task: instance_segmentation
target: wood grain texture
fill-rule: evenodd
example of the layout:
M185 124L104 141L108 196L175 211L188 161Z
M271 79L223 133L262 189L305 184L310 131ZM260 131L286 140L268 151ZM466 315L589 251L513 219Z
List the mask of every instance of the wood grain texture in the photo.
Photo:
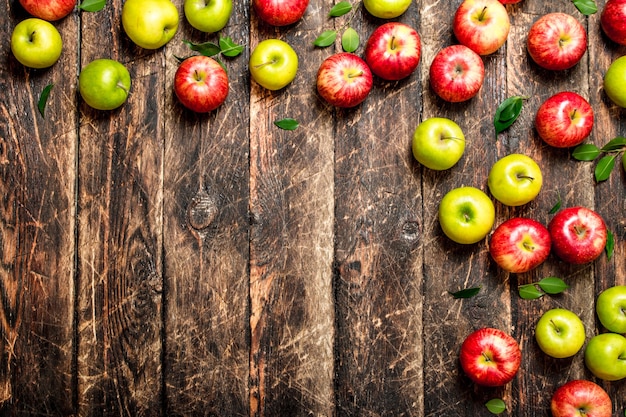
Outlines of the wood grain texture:
M594 162L575 162L570 151L546 147L533 127L535 113L542 101L560 90L574 90L590 100L597 118L589 142L599 146L626 132L626 111L611 104L601 86L608 65L626 51L601 34L598 14L583 17L570 0L527 0L507 6L512 26L506 46L485 58L485 82L477 98L455 105L438 99L429 87L429 66L439 48L455 43L450 19L461 1L415 0L399 20L417 28L423 44L418 71L398 83L377 79L366 102L349 111L326 105L316 92L315 75L322 60L341 49L340 41L325 49L312 45L322 30L354 28L362 39L356 53L362 55L367 36L384 21L370 16L359 1L350 14L334 19L327 14L336 1L311 1L304 18L292 26L275 28L258 21L250 1L235 2L230 22L220 34L206 34L192 29L183 16L183 0L174 1L180 13L179 33L164 47L151 52L134 46L121 29L122 0L112 0L98 13L75 12L56 24L65 40L61 61L48 70L27 70L13 58L8 41L0 45L0 87L5 94L0 103L0 415L123 416L488 416L485 400L503 398L509 416L549 416L550 395L557 386L575 377L599 381L612 397L614 415L624 415L626 384L601 382L584 367L582 352L567 360L551 359L541 352L533 337L538 316L552 307L567 307L581 316L588 338L603 331L594 312L595 295L611 285L626 284L626 173L616 168L606 182L594 182ZM452 188L469 184L488 192L487 177L491 164L508 153L524 153L536 159L545 175L542 193L528 205L512 208L496 202L496 225L512 216L528 216L548 224L554 204L590 206L602 214L615 239L615 252L583 267L568 265L552 256L536 270L523 274L506 274L491 261L486 239L474 245L455 245L442 232L437 219L439 200ZM173 93L173 78L181 58L192 54L182 40L216 42L221 34L246 47L240 57L222 58L231 84L225 105L208 114L194 114L182 107ZM482 326L498 327L512 334L522 347L522 368L511 384L494 390L475 386L461 371L458 360L459 345L470 332ZM588 29L589 50L578 66L563 72L544 71L531 61L525 48L527 30L539 16L556 10L572 14ZM436 115L459 123L467 139L466 153L454 168L441 172L428 171L413 159L410 144L418 123ZM128 101L118 110L103 112L90 109L78 95L78 73L92 58L115 58L127 66L134 81ZM295 82L280 91L266 91L249 78L248 58L255 45L270 37L290 42L300 58ZM518 286L549 276L561 277L571 286L563 294L524 301L518 296ZM496 137L492 119L499 103L513 95L527 96L519 119ZM15 24L26 17L17 0L0 0L7 13L0 18L0 29L7 40ZM49 82L55 84L43 117L37 113L38 95ZM455 300L449 292L480 285L478 296ZM280 130L273 122L292 117L300 123L295 131Z

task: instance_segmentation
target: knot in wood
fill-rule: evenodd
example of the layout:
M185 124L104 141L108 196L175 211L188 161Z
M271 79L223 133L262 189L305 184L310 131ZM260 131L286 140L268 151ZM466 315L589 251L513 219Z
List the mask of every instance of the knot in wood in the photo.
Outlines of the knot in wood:
M191 227L196 230L201 230L210 226L217 217L219 212L217 199L210 195L204 190L202 190L193 198L188 209L188 220Z

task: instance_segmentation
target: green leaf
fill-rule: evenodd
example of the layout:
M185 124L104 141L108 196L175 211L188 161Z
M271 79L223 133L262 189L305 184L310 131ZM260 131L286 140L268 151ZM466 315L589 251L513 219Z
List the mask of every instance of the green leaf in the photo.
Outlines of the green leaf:
M219 45L221 53L225 56L230 57L235 57L241 54L244 50L244 46L236 44L230 37L220 37L219 41Z
M186 40L182 41L192 50L198 52L202 55L212 57L219 54L221 50L220 46L216 44L211 42L206 42L197 44Z
M352 5L347 1L340 1L340 2L334 5L331 9L329 13L329 17L339 17L344 15L348 13L352 10Z
M494 118L494 126L496 130L496 134L498 134L510 127L517 119L522 110L523 102L527 97L519 96L511 96L502 102L497 109Z
M555 277L548 277L541 279L538 283L539 286L545 293L553 295L561 293L571 287L564 282L561 278Z
M600 154L600 149L596 145L592 144L581 144L574 148L572 152L572 157L577 160L582 161L591 161L597 158Z
M274 121L274 124L281 129L286 130L294 130L298 128L299 124L295 119L291 118L285 118L280 120Z
M355 29L349 27L343 32L341 43L342 43L342 47L345 52L354 52L358 48L360 40L358 34Z
M559 198L555 205L549 210L549 214L554 214L559 211L562 205L562 201L560 196L559 194Z
M604 181L608 179L613 168L614 168L616 159L616 155L606 155L599 160L594 172L596 181L600 182Z
M79 9L88 12L96 12L101 10L105 7L106 3L106 0L83 0L78 6Z
M533 299L537 299L543 296L545 294L544 293L537 289L534 284L526 284L518 287L518 291L519 295L522 299L526 299L528 300Z
M39 98L38 103L38 108L39 112L43 118L45 118L45 114L44 116L46 104L53 86L53 84L48 84L42 91Z
M497 398L495 398L486 402L485 405L489 412L493 414L500 414L506 410L506 406L505 402L501 399Z
M594 0L572 0L572 2L576 7L583 15L588 16L597 12L598 10L597 6Z
M455 292L449 292L455 299L466 298L470 298L476 296L480 291L481 287L477 287L468 288Z
M314 42L314 45L320 47L327 47L331 45L335 42L337 36L337 32L334 30L327 30L323 32L322 33L322 34L317 37Z
M624 137L616 137L603 146L600 150L604 152L620 151L625 148L626 148L626 138Z
M607 230L607 239L605 247L605 252L608 259L610 259L612 256L614 252L614 248L615 244L614 235L610 230Z

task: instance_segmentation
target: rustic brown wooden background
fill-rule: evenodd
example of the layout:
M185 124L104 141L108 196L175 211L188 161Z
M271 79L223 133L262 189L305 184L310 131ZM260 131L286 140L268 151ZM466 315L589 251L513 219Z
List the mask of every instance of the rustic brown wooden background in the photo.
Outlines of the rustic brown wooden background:
M539 102L560 90L575 90L590 100L597 115L590 142L600 145L626 132L626 113L609 103L600 85L609 62L626 52L601 34L598 14L584 18L569 0L526 0L509 8L512 26L507 46L485 59L486 81L478 97L464 104L447 104L436 98L428 88L428 67L438 49L454 42L450 18L461 1L415 0L400 20L417 28L423 40L420 68L407 80L391 83L378 80L366 102L354 110L336 110L323 103L315 93L315 73L322 60L340 48L314 48L313 41L323 30L351 24L364 40L383 21L371 18L356 1L354 15L329 20L330 0L312 0L302 21L291 27L277 29L258 22L248 1L235 1L235 12L222 34L247 47L240 57L226 60L232 89L225 105L209 115L195 115L179 106L171 88L178 57L190 54L182 39L200 42L218 38L192 30L181 13L180 31L168 45L154 52L135 47L121 31L121 0L112 0L98 13L77 12L55 24L65 40L61 60L48 70L26 70L10 55L9 38L14 25L27 16L15 0L2 0L0 91L0 238L2 246L0 269L0 398L2 415L98 416L486 416L485 400L504 398L510 416L548 416L551 392L570 378L593 378L583 365L582 353L562 361L543 356L534 342L533 325L544 310L561 305L582 315L589 337L601 330L594 315L594 296L609 285L626 283L626 175L617 169L605 183L595 184L592 163L575 162L568 151L545 147L531 126ZM616 238L615 255L582 267L567 266L554 258L530 274L510 275L499 271L489 259L486 242L468 246L455 245L442 235L435 215L440 197L453 187L470 184L486 190L487 170L496 159L512 152L526 153L540 162L546 181L540 196L527 206L511 209L496 203L498 223L514 215L531 216L547 224L556 201L598 209ZM523 348L523 366L515 380L502 389L477 388L458 370L457 351L466 334L485 325L509 330ZM546 72L530 62L525 49L525 35L534 20L551 10L574 14L588 29L590 48L580 64L566 72ZM410 140L417 123L430 116L449 117L461 125L468 139L467 152L458 165L446 172L433 172L419 166L410 155ZM82 66L100 57L118 59L128 67L134 80L128 103L114 112L97 112L84 105L77 92L77 75ZM294 45L301 63L296 80L281 92L268 92L249 80L247 58L260 39L278 37ZM560 276L572 286L564 294L532 301L520 300L516 286L548 276ZM491 123L497 104L512 95L529 95L519 120L496 139ZM626 382L601 383L613 398L615 416L625 413ZM455 301L447 292L481 285L478 297ZM49 84L54 84L43 119L36 110L40 92ZM272 122L289 116L301 122L297 131L280 131Z

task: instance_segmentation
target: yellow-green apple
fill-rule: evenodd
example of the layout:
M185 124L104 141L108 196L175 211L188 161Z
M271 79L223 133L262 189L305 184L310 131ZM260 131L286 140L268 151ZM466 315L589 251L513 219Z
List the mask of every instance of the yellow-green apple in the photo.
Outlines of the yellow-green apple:
M559 148L564 148L576 146L583 142L591 133L594 123L594 112L588 101L583 97L575 92L567 91L563 91L553 95L544 101L539 107L535 116L534 124L539 136L549 145Z
M585 364L590 371L598 378L609 381L616 381L626 378L626 337L616 333L602 333L592 337L588 342L585 348L584 356Z
M528 203L534 199L539 193L542 187L543 179L541 170L538 164L530 157L526 155L513 153L501 158L492 165L488 177L488 186L492 196L506 206L520 206Z
M474 97L479 91L482 86L484 79L484 64L481 57L475 52L466 46L457 44L445 47L436 54L429 69L430 86L437 95L444 100L450 102L461 102L466 101Z
M267 39L260 42L254 49L249 59L249 70L254 81L263 87L269 90L278 90L283 88L293 81L296 76L298 68L298 57L295 51L287 42L277 39Z
M599 213L589 208L578 206L573 206L558 211L549 222L548 227L552 241L552 252L565 262L573 264L583 264L591 262L598 258L605 248L607 240L607 227Z
M616 285L606 289L600 293L596 301L596 313L600 322L608 331L622 334L626 334L626 285Z
M621 45L626 45L626 0L608 0L603 7L600 18L601 27L609 39Z
M33 16L48 21L57 21L70 14L74 9L77 3L77 0L19 0L19 2L26 11Z
M626 55L618 58L612 62L605 74L603 81L603 87L606 94L612 102L621 107L626 109Z
M531 27L527 36L527 49L530 56L535 63L546 70L563 70L571 68L579 62L587 50L587 34L581 23L571 15L559 12L554 12L541 16Z
M585 327L582 321L578 315L572 311L562 308L554 308L544 312L538 321L535 328L535 338L541 350L546 354L555 358L567 358L573 356L580 351L584 344L585 340Z
M365 8L372 16L383 19L390 19L395 18L403 14L408 9L412 2L412 0L363 0L363 4Z
M232 0L185 0L183 7L185 17L191 26L200 31L207 33L216 33L223 29L227 24L232 13Z
M541 223L531 218L519 217L513 217L498 225L490 237L489 246L489 251L492 258L504 271L515 273L523 273L535 268L541 264L548 258L551 248L551 239L547 228Z
M462 244L472 244L484 239L491 230L495 220L495 209L492 201L483 191L477 188L469 186L463 186L451 190L446 193L440 202L438 210L438 219L441 227L445 235L454 242Z
M468 335L463 342L460 349L460 364L465 374L476 384L489 387L503 386L512 380L518 372L521 362L521 351L518 343L512 336L499 329L487 327L476 330Z
M371 91L373 83L372 74L366 62L358 56L352 53L340 52L332 55L325 59L321 64L317 72L316 81L317 90L320 96L328 103L334 106L342 108L349 108L357 106L365 100Z
M122 26L127 36L138 46L145 49L157 49L163 46L173 38L178 29L179 19L179 15L177 7L169 0L126 0L123 5L122 12Z
M468 47L480 55L487 55L491 54L497 50L506 42L510 28L510 22L507 10L498 0L464 0L457 8L454 16L452 26L454 35L460 43Z
M412 152L415 159L421 164L433 170L445 170L450 168L456 164L463 155L465 147L465 137L459 125L450 119L439 117L432 117L421 122L416 128L413 135L412 144Z
M266 23L275 26L285 26L293 24L299 21L305 13L309 2L309 0L252 0L252 5L258 18Z
M556 389L551 398L550 408L553 417L612 417L612 402L610 397L606 391L599 385L589 380L576 379L567 382Z
M22 21L15 26L11 36L11 50L16 59L23 65L32 68L40 69L49 67L56 63L60 57L63 47L62 37L54 25L47 21L37 18L29 18Z
M125 66L116 60L108 59L97 59L92 61L83 68L79 75L79 91L84 101L90 106L99 110L112 110L122 105L126 100L130 90L131 84L131 78L129 73Z
M372 32L366 44L364 54L364 58L373 73L384 80L389 80L393 81L405 78L412 74L419 64L421 53L421 42L420 37L416 30L408 25L400 22L389 22L380 26Z
M174 90L175 94L181 103L187 108L195 112L204 113L212 111L219 107L227 98L229 90L229 82L227 74L223 67L215 59L201 55L195 55L187 58L181 62L175 74L174 81Z

